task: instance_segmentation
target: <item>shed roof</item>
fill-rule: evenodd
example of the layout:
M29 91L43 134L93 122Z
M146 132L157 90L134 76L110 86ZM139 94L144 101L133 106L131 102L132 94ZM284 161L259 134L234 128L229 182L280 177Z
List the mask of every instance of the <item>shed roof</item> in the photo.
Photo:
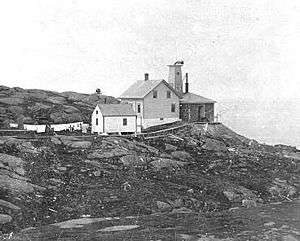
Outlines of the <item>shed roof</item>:
M216 101L212 100L196 94L190 93L185 93L184 95L183 93L183 97L180 101L180 103L188 103L186 104L191 103L189 104L196 103L216 103Z
M134 112L132 105L128 104L100 104L96 105L98 106L103 116L135 116L136 114Z
M134 98L138 98L136 99L143 98L151 91L161 83L163 83L171 90L180 98L181 97L179 93L170 85L164 80L162 79L158 79L160 80L140 80L131 85L125 92L123 92L119 98L123 99L130 98L128 99Z

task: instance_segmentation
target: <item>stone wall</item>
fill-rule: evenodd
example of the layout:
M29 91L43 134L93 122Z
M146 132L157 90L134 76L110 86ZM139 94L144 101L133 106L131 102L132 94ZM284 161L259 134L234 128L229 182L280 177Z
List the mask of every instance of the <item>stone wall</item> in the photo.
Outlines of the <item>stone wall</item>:
M214 120L214 105L213 103L209 104L211 103L207 104L181 104L180 107L180 119L182 119L184 121L191 122L206 121L213 122Z

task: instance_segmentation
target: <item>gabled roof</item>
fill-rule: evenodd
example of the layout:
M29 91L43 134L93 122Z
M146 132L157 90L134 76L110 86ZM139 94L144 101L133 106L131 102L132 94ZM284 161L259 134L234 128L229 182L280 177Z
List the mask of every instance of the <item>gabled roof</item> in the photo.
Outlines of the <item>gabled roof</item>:
M212 100L196 94L190 93L185 93L184 92L183 97L180 101L180 103L191 103L189 104L196 103L216 103L216 101Z
M132 105L128 104L100 104L96 105L98 106L103 116L135 116L136 114L134 112Z
M128 99L136 98L138 99L143 98L156 87L161 83L163 83L180 98L181 98L180 94L169 84L164 80L162 79L158 80L140 80L131 85L125 92L123 92L119 98L124 99L130 98Z

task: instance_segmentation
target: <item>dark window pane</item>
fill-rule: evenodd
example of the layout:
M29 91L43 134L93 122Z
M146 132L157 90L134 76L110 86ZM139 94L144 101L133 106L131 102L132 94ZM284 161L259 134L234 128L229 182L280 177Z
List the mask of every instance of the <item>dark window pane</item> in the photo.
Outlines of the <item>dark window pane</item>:
M153 98L157 98L158 95L156 90L154 90L153 93Z
M167 91L167 98L171 98L171 91Z
M127 126L127 118L123 118L123 126Z
M175 112L176 107L174 103L172 104L171 105L171 112Z
M137 106L137 112L140 113L141 111L141 105L139 103Z

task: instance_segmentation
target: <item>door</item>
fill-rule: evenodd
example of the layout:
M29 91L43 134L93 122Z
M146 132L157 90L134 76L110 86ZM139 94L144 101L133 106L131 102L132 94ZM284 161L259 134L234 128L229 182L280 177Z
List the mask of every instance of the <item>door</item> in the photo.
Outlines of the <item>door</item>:
M198 113L197 117L198 115L197 121L201 121L202 119L202 110L203 106L198 106Z

